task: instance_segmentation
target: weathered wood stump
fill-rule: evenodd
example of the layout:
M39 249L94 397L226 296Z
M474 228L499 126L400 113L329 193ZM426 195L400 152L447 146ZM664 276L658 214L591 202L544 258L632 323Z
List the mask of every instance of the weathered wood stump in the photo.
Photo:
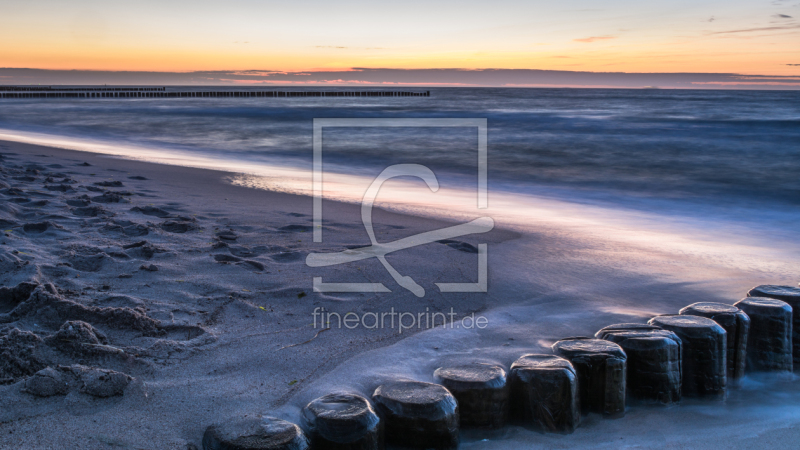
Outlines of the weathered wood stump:
M568 360L554 355L530 354L521 357L512 364L509 375L509 384L511 391L512 417L516 420L545 432L571 433L579 426L581 417L579 398L578 378L575 368Z
M569 360L577 371L581 409L584 413L593 412L600 413L609 418L619 418L624 416L626 395L626 353L616 344L609 341L584 337L562 339L553 344L552 349L556 354Z
M372 398L384 421L385 437L387 444L426 449L457 449L459 442L459 413L456 400L446 388L437 384L409 381L396 381L379 386L374 393Z
M661 328L653 325L636 323L619 323L621 324L616 324L605 327L599 331L595 334L596 338L601 339L597 337L597 334L602 332L605 330L612 331L610 330L619 331L646 331L661 330Z
M800 371L800 288L788 286L768 285L760 285L750 290L747 295L749 297L759 297L770 298L780 300L788 304L793 309L792 334L793 358L793 364L796 369Z
M240 417L224 423L208 427L203 437L202 444L204 450L306 450L310 448L306 437L301 429L295 424L279 419L271 417Z
M751 325L748 343L747 362L747 372L793 372L793 353L792 330L793 312L789 304L777 299L758 297L748 297L735 304L751 317Z
M596 333L594 337L617 343L627 354L627 395L632 398L647 402L656 402L664 404L672 404L680 401L682 376L681 369L681 342L675 333L654 326L641 324L617 324L603 328Z
M509 412L509 389L507 383L505 369L498 365L478 363L474 364L438 368L434 373L435 380L448 389L457 400L461 427L470 427L492 429L500 428L507 423Z
M673 332L681 339L682 347L682 395L688 397L699 397L725 400L727 392L727 334L721 326L712 320L704 317L687 315L665 315L652 318L648 323Z
M748 336L750 327L750 318L737 307L723 303L707 302L698 302L679 310L681 315L690 315L706 317L718 323L727 332L727 371L728 383L736 382L744 376L746 361Z
M360 395L345 393L334 393L317 398L306 406L303 410L304 425L309 435L312 447L316 449L361 450L376 450L383 449L383 431L382 424L377 414L368 400Z

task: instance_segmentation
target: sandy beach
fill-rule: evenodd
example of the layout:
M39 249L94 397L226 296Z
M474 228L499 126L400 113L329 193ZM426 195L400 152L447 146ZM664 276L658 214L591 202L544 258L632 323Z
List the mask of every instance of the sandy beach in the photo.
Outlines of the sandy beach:
M675 250L675 246L615 239L603 229L572 229L545 222L527 229L498 220L493 231L388 256L399 272L417 279L429 294L420 298L394 284L383 267L372 259L330 268L308 268L305 257L312 252L334 252L369 244L357 204L325 202L324 244L312 243L312 198L235 185L236 173L143 162L97 154L4 141L0 143L0 346L3 352L0 380L0 448L197 449L207 426L236 415L271 414L297 423L300 408L313 398L334 390L358 391L367 396L386 379L432 380L433 370L447 362L486 360L507 366L522 354L543 351L561 337L588 335L611 323L641 322L698 301L736 302L753 286L764 283L797 285L791 257L771 266L724 258L725 250L691 253ZM749 379L724 404L688 400L669 409L631 404L625 419L607 420L591 415L572 436L544 435L517 426L490 434L466 433L461 448L596 448L649 447L656 441L665 448L793 448L800 432L800 383ZM460 324L468 316L486 317L485 328L324 327L314 321L320 308L343 315L387 312L392 308L413 314L448 313ZM375 232L381 243L452 225L450 221L374 209ZM445 294L434 289L434 281L471 282L476 271L476 245L489 245L489 293ZM386 282L391 294L325 294L312 291L312 278L320 276L342 282ZM63 392L45 398L33 394L32 375L50 366L62 376Z

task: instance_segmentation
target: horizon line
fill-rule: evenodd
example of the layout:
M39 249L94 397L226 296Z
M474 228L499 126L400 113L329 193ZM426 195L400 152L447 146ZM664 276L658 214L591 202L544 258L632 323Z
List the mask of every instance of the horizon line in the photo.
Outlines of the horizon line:
M800 76L703 72L603 72L536 69L477 69L455 68L404 69L352 67L347 69L333 69L298 71L286 71L266 69L228 70L208 70L181 72L171 71L123 71L72 69L46 69L1 67L0 72L0 84L22 86L49 85L78 86L84 85L209 86L254 86L287 87L295 86L430 87L582 88L632 89L655 88L665 89L786 90L800 90Z

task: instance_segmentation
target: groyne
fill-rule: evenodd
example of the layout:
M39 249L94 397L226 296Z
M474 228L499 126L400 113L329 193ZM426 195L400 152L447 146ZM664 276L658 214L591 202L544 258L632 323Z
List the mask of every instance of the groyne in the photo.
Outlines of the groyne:
M315 90L269 90L247 89L228 89L195 87L191 88L143 87L76 87L40 86L36 87L28 86L0 86L0 99L79 99L150 98L154 99L173 98L302 98L325 97L430 97L430 91L370 90L333 90L329 91Z

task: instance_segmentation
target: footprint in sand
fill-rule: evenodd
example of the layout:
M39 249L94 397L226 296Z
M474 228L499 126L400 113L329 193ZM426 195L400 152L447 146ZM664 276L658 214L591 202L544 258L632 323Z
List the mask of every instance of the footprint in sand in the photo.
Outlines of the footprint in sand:
M293 224L278 228L279 231L286 232L311 232L314 228L310 225L303 225Z
M46 200L39 200L37 201L30 201L22 205L29 208L39 208L44 206L50 203Z
M127 254L132 257L137 258L150 259L158 252L163 252L163 250L154 246L146 241L141 241L136 243L123 246L123 248L128 250Z
M103 215L107 213L107 211L101 207L97 206L87 206L83 207L74 208L72 211L73 214L80 217L96 217L99 215Z
M163 218L170 217L171 213L165 210L158 207L147 205L149 206L144 206L140 207L138 206L131 208L131 211L138 212L142 214Z
M444 240L435 241L441 244L444 244L450 247L463 252L476 254L479 252L477 248L471 244L464 242L452 240L446 240L448 239Z
M237 257L248 258L256 257L270 250L264 246L257 246L251 249L251 248L240 246L237 247L230 247L229 249L230 253Z
M148 234L149 230L147 226L130 221L120 220L122 221L113 221L100 228L100 232L111 233L120 233L129 236L143 236Z
M105 187L123 187L123 183L119 181L102 181L98 182L93 183L98 186Z
M292 263L303 260L305 259L306 255L305 253L288 251L289 252L282 252L268 256L274 261L280 263Z
M98 196L92 198L92 201L99 203L112 203L129 202L129 200L120 195L121 194L108 192L102 195Z
M235 241L239 238L238 237L234 232L230 231L222 231L217 233L217 237L222 240L229 241Z
M56 185L45 185L44 188L50 191L67 192L74 192L74 190L71 186L64 184L60 184Z
M238 264L241 265L248 265L255 269L259 271L261 271L265 270L266 266L263 264L257 261L251 260L245 260Z
M52 228L57 229L64 229L53 222L47 221L43 222L35 223L27 223L23 225L23 231L26 233L42 233Z
M106 254L101 252L93 255L79 255L75 256L70 259L71 266L78 271L89 272L98 272L109 258Z
M166 221L160 225L162 229L168 232L175 233L185 233L192 230L196 229L197 227L195 224L187 221Z
M77 207L84 207L88 206L91 202L91 201L88 196L85 195L80 197L66 200L66 204L70 206Z
M216 262L220 262L227 263L232 262L238 262L242 261L242 259L231 255L221 254L212 255Z

